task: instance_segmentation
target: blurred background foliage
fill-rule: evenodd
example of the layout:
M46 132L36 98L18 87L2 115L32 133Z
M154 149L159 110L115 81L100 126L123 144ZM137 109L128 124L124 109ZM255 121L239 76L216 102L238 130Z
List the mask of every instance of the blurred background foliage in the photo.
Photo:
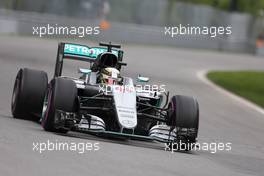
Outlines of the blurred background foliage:
M264 0L169 0L170 4L173 4L177 2L181 2L188 3L206 5L214 7L218 9L219 9L232 12L238 12L247 13L258 16L264 16ZM0 4L4 4L6 8L7 7L14 9L18 9L22 5L24 1L29 1L27 0L0 0ZM43 1L38 0L32 1L32 3L40 3ZM75 4L75 0L70 0L72 1L68 1L68 3L72 3L73 5ZM133 0L130 1L133 2ZM106 1L108 0L103 0ZM164 0L159 0L162 1Z
M260 16L258 15L263 15L264 4L264 0L170 0L177 2L177 1L186 2L190 3L207 5L212 6L219 9L229 11L235 12L250 13L250 14Z
M212 48L220 50L255 53L256 43L263 47L264 25L264 0L0 0L0 16L4 18L5 16L14 18L14 26L20 24L12 29L21 33L26 33L30 30L24 21L28 21L29 24L33 23L53 23L62 17L66 24L70 24L74 22L78 22L87 24L94 23L107 26L113 26L112 30L109 34L109 40L120 38L125 41L135 41L145 43L157 43L157 41L163 44L168 44L186 47L207 48ZM227 35L216 38L212 40L209 36L192 36L191 41L188 36L176 37L179 39L174 39L169 40L160 35L161 27L168 26L175 26L179 24L197 26L213 26L217 27L224 26L232 26L232 35ZM5 19L5 23L0 26L3 31L3 26L8 26ZM4 31L11 31L7 27ZM64 21L62 20L56 23L63 23ZM28 14L27 19L23 15ZM109 25L108 21L115 25ZM72 18L67 21L68 17Z
M171 0L171 3L177 2L177 1L199 4L207 5L212 6L219 9L229 11L236 12L249 13L253 15L262 16L263 16L264 2L264 0Z

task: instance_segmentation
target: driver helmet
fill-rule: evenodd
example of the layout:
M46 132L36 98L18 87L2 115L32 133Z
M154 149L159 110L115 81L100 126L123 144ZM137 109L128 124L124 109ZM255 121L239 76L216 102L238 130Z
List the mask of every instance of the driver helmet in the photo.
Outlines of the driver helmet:
M118 83L120 79L120 74L119 70L115 69L117 68L109 67L105 67L107 68L103 68L101 71L99 78L101 83L108 84L118 84Z

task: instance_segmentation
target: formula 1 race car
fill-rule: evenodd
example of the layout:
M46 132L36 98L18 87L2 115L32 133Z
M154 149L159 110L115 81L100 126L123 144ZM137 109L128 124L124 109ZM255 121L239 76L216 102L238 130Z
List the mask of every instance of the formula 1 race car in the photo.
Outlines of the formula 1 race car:
M76 131L103 136L129 139L150 140L162 142L166 143L177 142L192 144L196 142L198 132L199 118L199 109L197 100L195 98L181 95L172 96L169 100L169 92L154 89L150 86L146 86L149 78L139 75L134 83L132 78L121 76L120 72L122 67L126 65L123 61L123 52L120 45L114 45L110 43L100 43L100 47L90 47L82 45L69 43L59 43L58 48L54 76L48 85L48 78L45 72L26 68L20 69L17 75L13 91L12 102L12 111L13 117L31 120L40 121L44 130L53 132L64 133L70 131ZM63 62L67 59L82 61L90 63L90 68L78 68L80 77L76 78L62 76Z

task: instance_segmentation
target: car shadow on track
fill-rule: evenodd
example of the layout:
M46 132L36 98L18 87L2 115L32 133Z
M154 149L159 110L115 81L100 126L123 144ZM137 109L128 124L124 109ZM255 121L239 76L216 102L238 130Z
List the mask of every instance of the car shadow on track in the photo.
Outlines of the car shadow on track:
M47 132L43 130L43 129L38 122L34 122L22 119L12 119L14 118L10 115L2 115L4 114L0 115L0 116L5 118L9 118L16 121L17 123L21 123L19 122L23 121L23 123L30 123L29 127L27 128L30 130L38 132L43 132L52 134L60 136L75 138L90 140L90 141L103 142L121 145L127 145L127 146L143 148L158 150L166 152L172 152L170 151L165 151L165 144L151 141L146 141L130 139L124 139L100 137L98 136L84 133L76 132L72 132L72 131L66 134L57 133L51 132ZM175 151L172 153L179 153L188 154L197 155L197 152L193 151ZM36 123L36 127L35 125Z
M165 144L151 141L146 141L130 139L124 139L100 137L95 135L88 134L76 132L71 132L66 134L54 133L61 136L78 138L81 139L85 139L94 141L103 142L121 145L125 145L135 147L151 149L158 150L166 152L172 152L170 151L165 151ZM172 153L177 153L188 154L197 155L197 152L191 151L175 151Z

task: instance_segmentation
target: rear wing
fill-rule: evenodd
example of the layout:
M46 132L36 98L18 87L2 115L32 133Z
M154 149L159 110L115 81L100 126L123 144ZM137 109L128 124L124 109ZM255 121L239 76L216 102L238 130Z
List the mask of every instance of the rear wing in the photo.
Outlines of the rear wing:
M89 47L85 45L76 44L72 43L60 43L59 42L58 47L56 62L54 76L55 77L61 76L63 65L63 60L66 59L78 60L88 62L95 62L97 58L98 55L105 52L109 52L109 48L105 47ZM114 49L110 49L110 52L117 56L119 62L121 63L123 58L123 52L122 50ZM108 44L101 44L99 45L105 46Z

